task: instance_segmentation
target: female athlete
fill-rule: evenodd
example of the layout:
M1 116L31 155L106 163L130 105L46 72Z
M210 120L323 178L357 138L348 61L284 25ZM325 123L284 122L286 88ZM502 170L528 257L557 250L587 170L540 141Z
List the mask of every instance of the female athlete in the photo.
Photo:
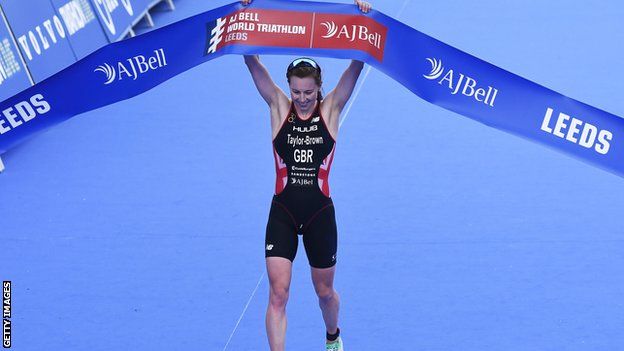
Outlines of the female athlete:
M290 92L290 99L274 82L257 55L247 55L244 59L259 92L270 108L273 150L277 175L275 193L272 202L265 236L265 257L270 286L269 301L266 316L266 329L271 351L284 350L287 320L286 309L291 279L292 265L298 247L298 234L302 234L305 249L311 269L312 280L319 302L326 328L326 350L342 351L343 347L338 326L339 296L333 285L336 265L337 233L333 203L329 193L328 177L335 150L340 114L352 93L364 63L354 60L344 72L335 89L323 97L321 91L322 79L320 66L314 60L307 58L296 59L289 66L286 74ZM365 1L355 0L356 4L363 13L370 12L371 5ZM253 0L242 0L242 5L249 5Z

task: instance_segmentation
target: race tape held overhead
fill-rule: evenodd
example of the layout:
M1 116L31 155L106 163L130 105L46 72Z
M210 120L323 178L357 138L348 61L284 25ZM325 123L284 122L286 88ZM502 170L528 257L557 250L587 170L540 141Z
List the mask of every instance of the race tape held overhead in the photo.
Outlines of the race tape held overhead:
M137 37L107 45L57 74L0 103L0 153L5 152L25 138L79 114L135 96L195 66L226 54L280 54L318 56L362 60L383 72L425 100L495 128L509 132L559 150L624 177L624 119L567 97L497 67L426 35L377 11L364 15L354 5L276 0L261 0L247 7L234 3L183 20Z

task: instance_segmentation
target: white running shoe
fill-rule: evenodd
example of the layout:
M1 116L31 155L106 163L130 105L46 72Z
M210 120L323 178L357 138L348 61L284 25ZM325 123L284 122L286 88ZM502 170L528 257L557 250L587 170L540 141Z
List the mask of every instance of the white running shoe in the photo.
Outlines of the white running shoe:
M340 336L335 340L335 341L330 343L326 343L326 351L343 351L343 343Z

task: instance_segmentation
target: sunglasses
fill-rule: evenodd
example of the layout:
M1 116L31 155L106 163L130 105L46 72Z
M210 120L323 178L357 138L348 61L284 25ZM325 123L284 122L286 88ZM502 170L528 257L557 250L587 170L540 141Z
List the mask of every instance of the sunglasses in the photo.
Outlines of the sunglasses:
M314 60L306 58L301 58L294 60L288 67L287 71L289 72L295 68L298 67L311 67L319 71L320 72L321 71L320 67Z

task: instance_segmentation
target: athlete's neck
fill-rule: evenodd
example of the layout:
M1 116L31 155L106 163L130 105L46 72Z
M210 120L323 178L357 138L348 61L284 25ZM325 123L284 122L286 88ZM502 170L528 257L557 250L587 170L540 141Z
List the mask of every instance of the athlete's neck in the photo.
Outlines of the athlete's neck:
M307 109L303 110L295 103L293 103L296 112L299 118L305 120L309 119L313 114L316 109L319 102L317 99L314 104L307 108Z

